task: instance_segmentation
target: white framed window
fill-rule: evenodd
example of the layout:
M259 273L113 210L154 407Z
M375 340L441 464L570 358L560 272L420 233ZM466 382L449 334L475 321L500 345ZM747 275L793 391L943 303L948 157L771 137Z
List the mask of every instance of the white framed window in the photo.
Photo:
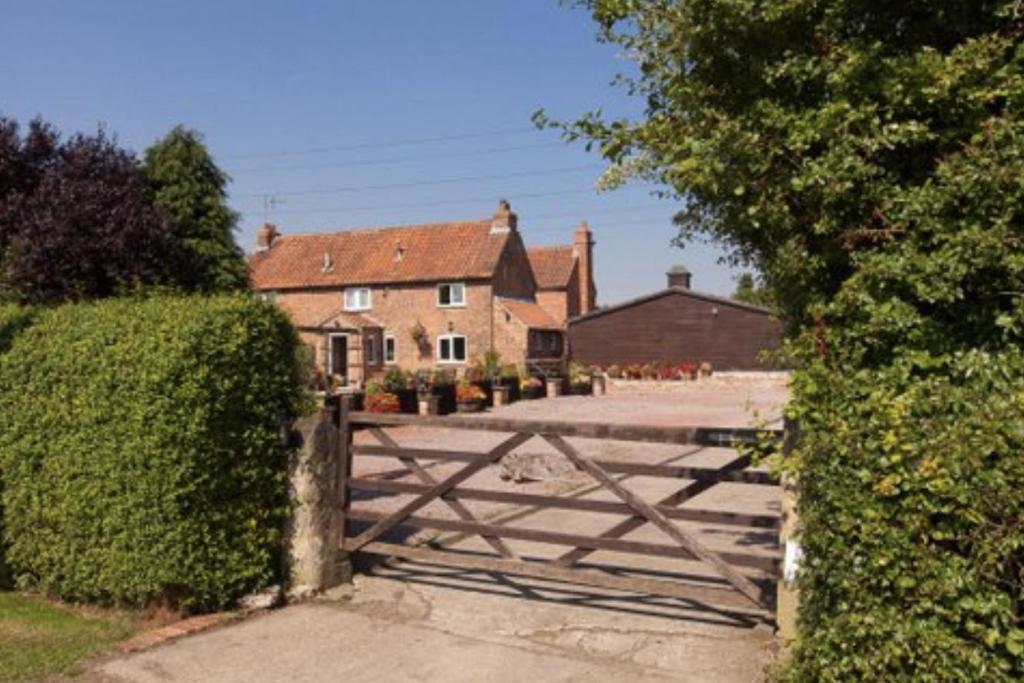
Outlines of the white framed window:
M364 338L364 346L367 365L376 365L378 361L377 358L377 350L376 337L371 335Z
M437 301L439 307L466 307L466 289L464 283L441 283L437 289Z
M384 338L384 362L387 364L395 364L397 361L397 352L396 339L393 334L387 334Z
M450 334L439 336L437 340L437 360L441 363L465 363L467 358L467 338L463 335Z
M371 310L372 304L371 288L366 287L351 287L345 289L344 296L344 309L351 311Z

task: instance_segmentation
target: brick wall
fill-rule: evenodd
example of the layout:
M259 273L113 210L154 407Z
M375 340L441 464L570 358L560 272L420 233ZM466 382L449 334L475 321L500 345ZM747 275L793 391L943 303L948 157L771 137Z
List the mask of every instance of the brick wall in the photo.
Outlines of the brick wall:
M533 299L536 289L526 250L518 232L513 232L505 246L494 275L494 291L496 295L510 298Z
M467 306L458 308L442 308L437 306L437 284L371 287L372 308L362 313L381 324L385 335L393 335L395 339L398 365L409 371L436 367L436 342L439 335L451 333L465 335L467 339L467 353L470 360L486 351L491 345L493 320L492 313L491 286L485 282L466 282ZM277 302L290 311L325 311L323 318L343 307L343 288L277 292ZM425 327L430 346L422 349L416 347L409 331L418 320ZM305 342L313 341L317 346L317 358L322 367L326 357L324 342L307 333L302 336ZM378 344L378 357L383 357L382 344ZM350 351L350 366L355 361Z

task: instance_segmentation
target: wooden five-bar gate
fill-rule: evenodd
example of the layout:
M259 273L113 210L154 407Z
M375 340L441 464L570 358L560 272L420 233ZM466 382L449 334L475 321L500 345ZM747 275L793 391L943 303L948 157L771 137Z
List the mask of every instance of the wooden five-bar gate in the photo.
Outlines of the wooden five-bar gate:
M721 467L601 460L588 456L566 438L579 438L676 445L733 447L782 437L780 432L770 430L643 426L505 419L486 416L423 416L350 412L343 405L339 419L344 438L340 481L343 515L341 548L445 566L558 581L614 590L684 599L691 605L771 617L780 562L776 543L769 553L719 552L708 547L691 527L681 526L677 521L751 529L760 532L779 529L780 515L679 507L723 482L776 487L778 482L767 472L751 468L750 457L739 452ZM542 439L612 495L616 500L546 495L463 486L472 476L497 463L531 439ZM532 510L561 510L625 516L595 536L547 528L539 529L481 520L464 504L467 500L526 506ZM599 550L638 556L697 560L714 571L709 581L653 578L649 575L606 570L580 562ZM506 437L484 453L447 449L439 438L436 448L404 447L385 428L404 425L496 432ZM418 545L393 538L398 528L457 532L460 538L479 536L490 546L491 552L474 552L434 543ZM633 476L685 479L671 494L652 501L641 496L626 481ZM376 475L353 476L353 458L396 458L405 468ZM508 539L568 547L554 559L520 556L509 547ZM372 509L353 500L382 495L401 495L410 500L392 510ZM623 538L648 523L660 530L668 542L656 543ZM418 514L435 500L448 507L455 518ZM355 431L369 431L377 444L352 443ZM432 472L439 461L457 471L436 477Z

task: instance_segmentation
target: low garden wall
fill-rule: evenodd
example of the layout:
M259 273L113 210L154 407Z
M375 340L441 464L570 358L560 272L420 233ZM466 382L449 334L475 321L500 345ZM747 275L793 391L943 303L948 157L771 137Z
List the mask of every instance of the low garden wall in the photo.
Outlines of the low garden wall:
M187 609L215 609L281 578L282 531L290 511L287 450L281 447L282 427L303 409L296 334L286 318L273 306L246 295L205 298L164 296L67 305L39 312L30 328L21 331L0 361L0 415L0 473L8 563L19 584L71 600L134 605L161 603Z

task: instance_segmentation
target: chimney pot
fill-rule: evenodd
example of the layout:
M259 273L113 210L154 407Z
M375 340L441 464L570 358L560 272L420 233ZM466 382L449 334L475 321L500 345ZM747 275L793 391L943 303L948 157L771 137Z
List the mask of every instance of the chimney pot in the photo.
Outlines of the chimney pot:
M691 289L691 274L683 265L675 265L667 273L668 288L674 288Z
M494 214L492 224L492 233L505 232L517 229L517 214L512 211L510 204L506 199L501 199Z
M276 239L280 234L277 230L276 226L270 223L265 223L257 232L257 246L260 251L269 250Z

